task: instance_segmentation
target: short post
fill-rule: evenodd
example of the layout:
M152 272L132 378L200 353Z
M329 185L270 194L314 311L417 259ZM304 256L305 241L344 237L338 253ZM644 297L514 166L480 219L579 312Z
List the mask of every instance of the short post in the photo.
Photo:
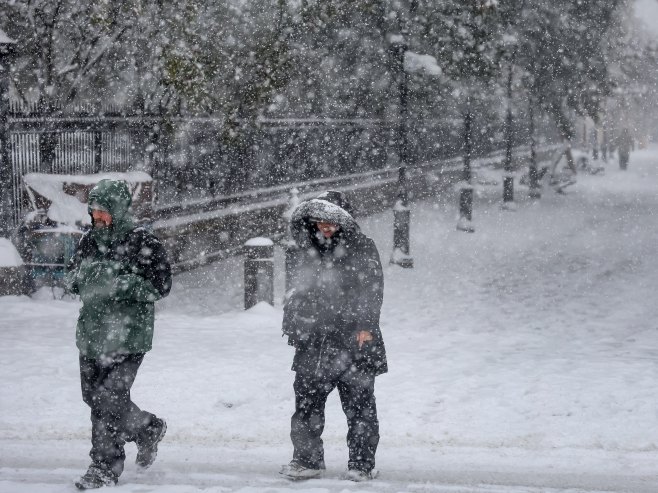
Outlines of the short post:
M249 240L244 244L244 252L245 256L244 265L244 299L245 309L249 309L258 303L264 301L272 305L274 304L273 287L273 261L274 245L273 241L268 238L257 237Z
M394 215L394 229L393 252L391 256L390 263L405 268L413 268L413 259L410 255L410 210L408 206L408 191L406 171L406 166L399 167L398 184L398 194L396 202L393 209Z
M515 210L514 201L514 176L511 174L505 174L503 180L503 208L506 210Z

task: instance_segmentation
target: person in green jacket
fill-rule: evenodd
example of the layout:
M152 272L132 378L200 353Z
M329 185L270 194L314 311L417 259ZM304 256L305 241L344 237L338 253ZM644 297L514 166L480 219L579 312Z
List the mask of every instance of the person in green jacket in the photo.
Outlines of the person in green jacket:
M154 302L168 295L171 288L171 269L164 247L154 235L142 227L136 227L130 213L131 196L125 182L105 179L100 181L89 193L88 209L92 219L92 228L82 238L68 266L66 282L69 291L80 296L82 303L76 330L76 341L79 351L81 385L83 400L91 409L92 434L91 463L87 471L75 484L78 489L90 489L115 484L123 470L125 458L124 443L135 441L138 449L136 463L143 468L149 467L156 458L158 444L167 432L165 421L141 409L131 401L130 390L146 352L151 350L154 326Z

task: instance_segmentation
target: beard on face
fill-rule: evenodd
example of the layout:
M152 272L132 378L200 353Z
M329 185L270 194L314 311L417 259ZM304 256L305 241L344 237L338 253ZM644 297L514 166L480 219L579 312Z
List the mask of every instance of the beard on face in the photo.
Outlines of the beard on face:
M108 228L110 225L104 221L100 219L96 220L93 220L93 227L98 229L103 228Z

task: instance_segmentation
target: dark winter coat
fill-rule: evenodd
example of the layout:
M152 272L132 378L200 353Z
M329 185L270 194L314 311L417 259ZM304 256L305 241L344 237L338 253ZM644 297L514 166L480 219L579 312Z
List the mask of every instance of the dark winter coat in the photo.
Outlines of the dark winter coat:
M387 371L385 347L379 325L380 312L383 296L383 273L378 251L373 241L362 233L352 216L343 209L325 200L313 199L299 205L293 213L291 220L291 230L296 246L291 261L292 267L291 286L284 308L283 331L296 350L293 371L323 371L324 364L335 364L332 359L339 358L343 360L342 366L355 365L360 369L378 375ZM318 220L340 225L340 230L332 237L330 243L325 241L314 223ZM356 336L361 331L369 331L374 339L358 348Z
M72 293L79 294L83 303L78 320L76 335L76 342L81 354L89 358L97 358L115 353L134 354L151 350L154 325L154 302L168 294L171 287L171 271L165 250L160 242L153 234L141 227L135 227L128 211L131 201L127 187L123 182L103 180L90 192L89 201L90 207L104 209L112 215L112 225L108 228L93 228L83 236L68 266L67 287Z

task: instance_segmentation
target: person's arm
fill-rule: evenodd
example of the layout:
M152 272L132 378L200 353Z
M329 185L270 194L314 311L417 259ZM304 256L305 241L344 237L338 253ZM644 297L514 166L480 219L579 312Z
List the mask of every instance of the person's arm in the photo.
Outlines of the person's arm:
M115 282L115 300L130 300L140 302L154 302L168 295L171 288L171 267L164 246L155 236L143 230L135 231L137 250L134 262L137 268L136 272L119 275Z
M95 243L91 237L87 232L80 240L73 255L66 264L66 273L64 279L64 287L67 292L74 294L80 294L80 285L82 280L80 276L80 269L83 259L90 257L93 255L95 248Z
M359 273L360 287L357 309L358 316L356 337L359 349L365 343L373 340L379 332L379 320L383 297L384 277L380 257L374 242L370 238L365 238L363 245L364 252L362 266Z

